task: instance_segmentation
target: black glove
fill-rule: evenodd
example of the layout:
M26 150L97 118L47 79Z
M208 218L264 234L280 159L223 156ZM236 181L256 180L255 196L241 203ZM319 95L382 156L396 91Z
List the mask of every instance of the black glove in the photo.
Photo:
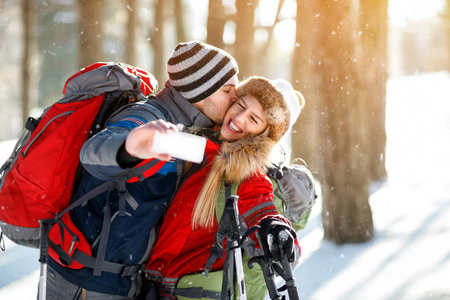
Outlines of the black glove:
M262 222L258 231L259 236L260 240L264 253L274 260L277 261L281 260L281 258L288 258L289 262L293 262L295 258L294 247L294 239L296 238L296 234L294 230L290 227L278 220L274 219L267 219Z

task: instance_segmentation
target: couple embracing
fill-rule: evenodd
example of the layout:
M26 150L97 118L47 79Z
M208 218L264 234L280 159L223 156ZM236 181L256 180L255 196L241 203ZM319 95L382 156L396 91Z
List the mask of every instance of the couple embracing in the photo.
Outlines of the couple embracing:
M110 180L117 174L152 160L159 161L139 178L131 178L126 184L127 202L125 215L119 214L118 199L121 195L117 192L105 193L72 211L70 217L92 246L93 257L103 252L105 261L132 266L127 274L115 274L104 271L94 274L94 270L86 267L76 270L65 267L55 259L50 259L47 299L133 299L150 297L148 286L159 288L156 297L163 299L173 299L177 296L172 292L180 278L188 274L202 272L211 251L218 225L216 214L217 197L222 181L239 185L237 192L241 227L248 228L257 225L263 228L250 236L243 248L250 257L268 253L275 258L279 257L279 247L267 248L267 238L280 230L287 230L289 237L283 251L295 261L300 255L300 249L289 221L279 213L273 201L272 184L263 170L270 165L269 155L273 148L296 121L304 104L304 99L286 80L271 80L260 77L251 77L238 83L238 67L233 57L224 51L207 44L195 42L177 44L167 64L169 79L162 90L149 100L126 109L112 119L107 127L85 143L80 154L81 162L86 170L74 195L75 200L102 182ZM183 131L207 137L204 160L199 164L190 163L153 151L153 139L156 132L178 131L176 124L184 124ZM106 201L110 202L112 217L107 242L102 244L102 210ZM218 259L212 267L212 271L223 269L224 259Z

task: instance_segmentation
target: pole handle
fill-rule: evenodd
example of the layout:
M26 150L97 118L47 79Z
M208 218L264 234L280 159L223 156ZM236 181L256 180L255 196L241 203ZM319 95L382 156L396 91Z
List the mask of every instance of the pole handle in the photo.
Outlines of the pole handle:
M283 270L284 273L286 277L285 277L287 289L289 297L290 300L299 300L299 295L295 280L294 276L293 278L293 273L289 262L288 259L284 253L284 246L288 239L289 235L287 231L283 230L279 232L278 237L280 249L281 262Z
M55 220L53 219L42 219L44 220L39 220L40 226L40 253L39 262L44 263L48 263L49 249L49 241L48 243L49 233L51 228L55 222Z

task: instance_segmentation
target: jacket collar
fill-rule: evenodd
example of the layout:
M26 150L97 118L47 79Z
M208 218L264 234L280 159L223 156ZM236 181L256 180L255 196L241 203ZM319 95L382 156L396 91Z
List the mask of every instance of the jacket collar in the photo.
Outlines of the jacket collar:
M244 180L256 174L258 170L265 169L270 166L270 153L276 143L268 137L257 136L255 137L250 137L234 142L223 142L218 155L214 159L212 172L216 172L225 175L226 181L239 184Z
M164 88L155 96L169 107L169 111L173 114L174 119L178 121L178 123L184 124L187 128L189 132L193 132L201 128L208 127L213 127L214 123L210 120L201 112L194 106L183 97L181 95L171 84L167 81Z

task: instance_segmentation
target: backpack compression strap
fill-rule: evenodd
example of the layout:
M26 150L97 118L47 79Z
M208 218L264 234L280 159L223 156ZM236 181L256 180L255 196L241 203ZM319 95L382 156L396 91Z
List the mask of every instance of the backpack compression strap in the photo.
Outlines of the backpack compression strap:
M49 240L49 245L60 257L63 260L70 265L73 259L85 266L94 269L93 275L100 276L102 271L120 274L127 276L131 275L141 267L140 265L129 266L105 261L106 249L110 230L111 216L109 201L107 200L105 205L104 216L100 238L100 242L96 258L88 256L80 251L75 250L74 255L71 257L59 246ZM126 190L125 185L128 179L138 176L142 180L141 174L150 169L160 162L160 160L154 159L149 162L139 167L125 171L114 176L114 180L105 182L87 193L78 199L56 216L55 223L59 224L61 231L61 238L64 242L62 227L66 228L61 219L66 213L105 192L109 192L117 188L119 192L119 213L125 214L126 201L135 210L138 204Z
M218 300L221 299L221 293L219 292L212 291L203 289L202 287L179 288L169 289L163 288L165 287L158 286L158 289L174 295L187 298L198 299L205 298L214 299Z

